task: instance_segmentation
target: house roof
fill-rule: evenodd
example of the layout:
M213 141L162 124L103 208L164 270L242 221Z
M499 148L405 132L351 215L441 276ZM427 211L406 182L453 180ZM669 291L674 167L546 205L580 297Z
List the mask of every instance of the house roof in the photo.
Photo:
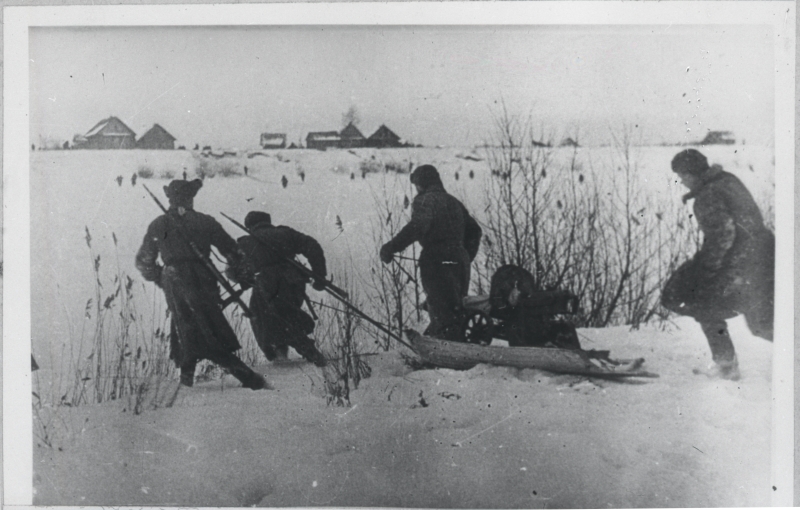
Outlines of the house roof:
M142 139L151 137L170 138L173 142L177 139L162 127L156 123L141 137Z
M87 138L98 135L109 136L135 136L135 132L116 117L111 116L106 119L102 120L86 133L85 137Z
M364 138L364 136L351 121L341 132L341 138Z
M331 141L340 140L341 138L340 134L335 131L328 131L326 132L309 132L307 136L307 140L312 140L327 141Z
M370 140L385 139L392 139L399 140L400 137L383 124L369 137Z

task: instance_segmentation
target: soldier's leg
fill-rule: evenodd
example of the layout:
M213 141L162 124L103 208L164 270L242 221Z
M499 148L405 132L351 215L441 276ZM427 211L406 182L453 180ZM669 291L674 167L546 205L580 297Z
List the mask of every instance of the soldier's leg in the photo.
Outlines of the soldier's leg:
M737 358L733 344L729 334L725 320L705 320L700 323L703 331L708 341L712 354L712 358L717 367L719 376L728 379L738 379L739 375Z
M190 361L183 364L180 368L180 383L188 387L193 387L194 376L196 367L196 361Z
M288 307L282 315L286 323L283 349L285 353L289 346L295 349L302 357L320 367L325 367L327 363L322 353L316 348L315 341L307 335L314 331L315 324L313 319L298 307L290 310Z
M279 355L275 345L276 335L276 329L274 313L271 309L270 303L259 293L254 291L250 301L250 307L253 314L250 320L251 328L258 345L266 357L268 361L274 361Z
M430 323L425 332L426 335L448 340L459 340L459 335L461 312L463 306L461 292L463 272L457 264L449 264L438 261L426 261L420 260L420 274L424 291L427 297L427 304Z

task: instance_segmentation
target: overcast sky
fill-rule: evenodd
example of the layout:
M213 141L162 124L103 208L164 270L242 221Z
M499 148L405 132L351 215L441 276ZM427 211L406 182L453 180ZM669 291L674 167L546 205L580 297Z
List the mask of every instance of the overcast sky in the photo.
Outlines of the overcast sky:
M383 123L407 140L426 145L472 145L490 137L492 120L503 101L512 114L530 115L557 138L578 131L584 145L607 142L610 128L637 123L647 142L699 140L707 130L729 130L753 144L771 144L774 136L773 40L770 26L600 26L344 27L239 27L33 28L30 33L31 143L43 136L66 140L86 132L101 119L114 114L140 135L157 122L178 138L178 144L245 148L256 147L262 131L287 133L290 141L304 140L308 131L340 130L343 113L354 104L361 118L359 127L367 137Z

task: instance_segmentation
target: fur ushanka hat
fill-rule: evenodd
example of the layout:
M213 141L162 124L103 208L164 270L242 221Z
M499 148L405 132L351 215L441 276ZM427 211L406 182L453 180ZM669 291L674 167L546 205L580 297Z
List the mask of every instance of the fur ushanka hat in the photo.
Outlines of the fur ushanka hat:
M176 201L180 202L193 199L203 184L201 179L196 179L191 181L181 180L172 180L168 186L164 186L165 195L172 201Z
M268 213L260 211L251 211L246 215L245 220L245 224L246 228L251 229L256 226L265 223L268 225L271 225L271 217Z
M686 173L696 175L700 175L709 169L707 158L701 153L694 149L685 149L677 154L673 159L671 163L672 170L677 173Z

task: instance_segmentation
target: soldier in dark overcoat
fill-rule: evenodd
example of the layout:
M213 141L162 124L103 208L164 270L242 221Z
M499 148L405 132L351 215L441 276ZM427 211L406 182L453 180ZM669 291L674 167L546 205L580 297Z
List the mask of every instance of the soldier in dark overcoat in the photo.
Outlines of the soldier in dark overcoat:
M290 262L298 255L304 256L310 264L312 273L317 277L312 284L315 290L324 289L323 281L327 274L326 262L323 250L315 239L289 227L272 225L270 214L260 211L252 211L245 217L245 225L252 235L241 237L237 242L244 259L248 280L242 284L253 287L250 303L252 315L250 319L255 338L268 360L286 359L289 346L293 347L304 358L321 367L326 365L325 358L316 347L313 339L309 337L315 326L314 321L301 307L307 299L305 287L310 279Z
M437 169L431 165L423 165L412 171L411 180L418 192L413 201L411 219L392 240L382 246L379 256L384 263L391 263L393 254L402 251L415 242L419 242L422 247L419 262L421 282L427 297L427 307L430 323L424 334L447 340L459 340L460 323L463 313L463 298L467 295L470 278L470 267L479 249L482 230L460 201L445 191Z
M752 334L771 341L773 336L775 249L774 235L764 224L761 213L750 193L738 178L717 165L709 166L706 157L695 149L687 149L677 154L672 161L672 168L690 191L683 198L683 202L694 199L693 212L703 236L702 246L692 259L680 266L667 282L662 294L662 303L666 308L679 314L693 317L699 322L709 342L714 363L711 374L730 379L738 379L739 375L737 356L725 321L742 313Z
M223 314L217 281L214 275L192 249L190 241L206 259L210 253L211 246L215 246L232 267L239 264L241 258L234 240L213 217L193 210L193 199L203 182L197 179L192 181L175 180L163 189L169 200L169 211L151 223L136 256L136 267L147 281L151 281L163 289L171 316L170 357L181 370L181 383L192 387L197 361L208 359L226 369L246 387L254 390L271 388L263 376L255 372L233 353L241 347L234 332ZM162 264L157 263L160 255Z

